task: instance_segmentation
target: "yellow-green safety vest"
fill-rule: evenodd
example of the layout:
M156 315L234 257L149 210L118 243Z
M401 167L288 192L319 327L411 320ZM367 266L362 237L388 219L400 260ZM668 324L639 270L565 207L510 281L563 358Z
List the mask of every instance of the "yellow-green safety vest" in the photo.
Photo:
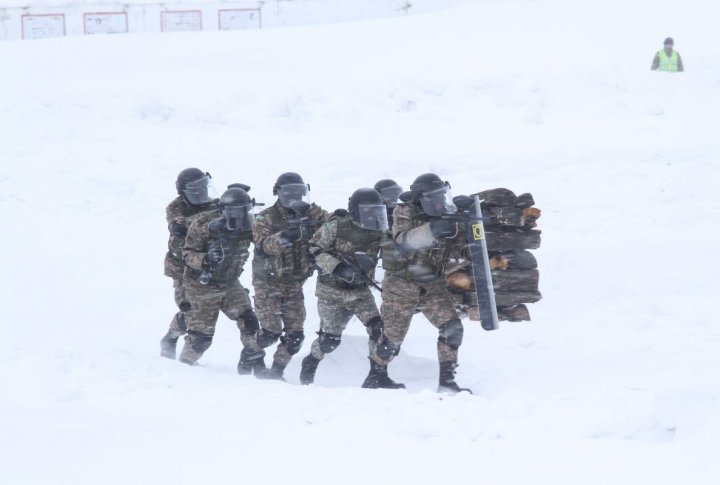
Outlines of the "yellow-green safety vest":
M674 49L669 57L666 52L663 48L658 53L660 61L658 69L660 71L674 72L678 72L678 53Z

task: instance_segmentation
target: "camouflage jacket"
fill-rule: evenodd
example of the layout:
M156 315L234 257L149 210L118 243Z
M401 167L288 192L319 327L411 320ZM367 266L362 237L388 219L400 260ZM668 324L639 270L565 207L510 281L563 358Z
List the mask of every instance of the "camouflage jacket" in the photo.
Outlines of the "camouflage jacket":
M457 232L453 237L437 239L432 234L429 223L431 218L414 205L406 204L399 204L394 211L394 221L391 232L392 240L383 243L383 267L388 274L417 282L428 283L444 277L451 259L458 259L466 256L466 234L459 226Z
M256 221L253 231L253 240L255 247L252 265L254 277L270 280L276 280L287 283L306 280L313 272L313 266L308 252L310 240L318 226L306 225L301 225L301 238L289 244L284 241L281 234L287 228L292 217L291 213L277 201L274 205L264 210L256 216ZM309 220L327 221L329 214L317 205L312 204L306 215Z
M183 196L178 196L166 207L166 219L169 233L168 246L168 250L165 260L165 275L175 278L181 278L183 273L184 267L182 260L182 253L185 242L185 236L173 235L173 226L179 224L187 228L190 224L192 218L198 214L211 210L217 209L215 203L198 206L190 205Z
M218 211L212 211L199 214L193 219L188 231L183 252L183 258L186 266L184 277L196 279L205 271L211 273L210 284L219 284L231 282L239 277L243 271L243 267L249 256L249 247L252 241L252 231L244 231L238 232L227 230L225 226L225 220ZM216 266L210 266L206 261L207 248L213 244L221 245L224 257Z
M365 252L377 265L381 242L384 237L384 232L367 230L360 227L348 216L341 216L332 218L318 229L310 240L310 252L314 256L316 265L319 269L318 288L322 285L327 285L342 289L354 289L365 288L370 285L368 281L350 284L338 278L332 273L344 258L356 265L355 252ZM367 274L370 279L374 276L374 269Z

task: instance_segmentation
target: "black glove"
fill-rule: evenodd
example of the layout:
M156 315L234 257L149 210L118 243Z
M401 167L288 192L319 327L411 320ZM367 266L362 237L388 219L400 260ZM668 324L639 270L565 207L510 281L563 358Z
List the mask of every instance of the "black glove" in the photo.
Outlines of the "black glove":
M186 236L188 230L186 225L181 223L173 222L170 227L170 230L173 236L179 237L183 237Z
M357 283L361 276L355 269L343 262L342 262L337 265L333 271L333 274L342 280L348 283Z
M259 322L257 317L254 311L248 308L241 317L245 324L245 329L254 333L258 331L260 327L259 326Z
M224 255L222 247L220 244L211 244L208 248L207 253L205 258L207 263L213 265L219 263L224 259Z
M301 230L299 226L290 226L285 230L281 232L281 238L290 243L291 243L299 239L301 235Z
M430 221L430 228L433 235L436 239L447 238L454 236L457 232L456 222L448 219L442 219L438 218Z
M355 261L358 267L363 271L367 273L374 269L377 265L376 261L370 257L370 256L363 252L355 252Z

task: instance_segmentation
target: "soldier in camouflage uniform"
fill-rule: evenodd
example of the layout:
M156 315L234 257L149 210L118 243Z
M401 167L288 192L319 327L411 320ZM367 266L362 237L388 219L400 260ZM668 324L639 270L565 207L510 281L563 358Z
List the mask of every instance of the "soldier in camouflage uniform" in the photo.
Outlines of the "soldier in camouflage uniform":
M306 315L302 288L304 283L313 273L313 266L308 252L310 239L318 226L328 218L328 213L315 204L309 205L302 200L307 196L308 187L298 173L288 172L279 176L273 189L273 194L278 196L277 202L257 215L254 230L253 284L255 306L261 325L253 351L248 350L241 358L241 364L248 365L264 357L264 349L281 340L274 355L271 369L262 377L282 379L285 367L300 349L304 338L304 322ZM296 211L300 207L307 211L301 214Z
M241 333L243 347L251 344L259 327L258 320L252 308L248 292L240 283L238 279L249 256L249 247L252 241L252 229L254 221L253 200L242 188L231 188L224 193L218 202L219 212L207 212L196 216L189 228L183 252L185 267L183 283L190 308L185 314L187 325L185 344L179 358L181 362L194 365L211 345L220 310L230 319L236 321Z
M399 196L403 191L401 187L392 179L383 179L374 184L374 189L380 193L383 202L387 208L388 227L392 227L393 219L393 212L398 203Z
M175 302L179 309L172 319L168 332L161 340L161 356L174 359L176 355L176 345L179 337L185 334L187 329L184 312L190 309L190 305L185 296L185 292L182 282L184 267L182 259L182 251L190 219L194 216L203 212L215 210L217 206L217 199L211 195L210 175L196 168L189 168L182 171L178 176L176 182L178 197L167 206L166 217L169 232L168 251L165 258L164 265L165 275L173 279Z
M369 338L369 351L371 355L382 332L382 321L373 296L369 288L378 259L381 241L387 228L386 208L376 190L369 188L355 190L349 200L348 211L340 210L314 234L310 242L312 253L320 273L317 280L316 291L320 321L318 337L312 344L310 354L303 359L300 377L301 384L309 384L313 382L318 365L325 355L333 351L340 345L342 333L354 314L365 325Z
M363 386L368 388L391 387L387 372L387 365L398 353L415 312L420 310L439 331L437 346L440 371L438 390L456 392L463 390L454 380L459 348L463 337L463 325L457 314L447 289L446 267L451 257L457 257L464 249L466 242L465 234L454 221L442 218L443 214L454 212L454 206L450 200L447 185L435 174L423 174L417 178L411 186L411 199L408 203L398 205L394 212L394 221L392 232L395 246L392 250L384 249L383 260L384 276L381 313L384 324L384 334L377 346L371 361L371 370Z

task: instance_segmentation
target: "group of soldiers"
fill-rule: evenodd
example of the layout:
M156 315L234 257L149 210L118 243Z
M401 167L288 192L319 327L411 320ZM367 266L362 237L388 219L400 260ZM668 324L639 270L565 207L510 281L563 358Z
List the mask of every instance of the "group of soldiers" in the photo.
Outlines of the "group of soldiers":
M348 206L330 213L306 201L309 187L300 175L290 171L279 176L272 190L278 201L256 214L256 203L245 184L233 184L218 198L213 197L210 174L193 167L180 172L176 182L178 197L169 204L166 214L170 235L164 273L173 278L177 311L161 344L161 355L175 360L177 340L183 335L185 341L178 360L194 366L211 344L220 310L238 325L242 346L237 373L265 379L282 379L286 367L301 349L305 336L304 282L317 270L316 293L320 326L310 352L301 362L300 383L312 384L320 362L338 347L347 324L355 315L367 329L370 370L361 387L396 389L406 387L388 376L388 365L398 354L414 314L421 311L438 330L439 392L471 391L455 383L459 347L463 339L463 325L449 295L446 268L466 252L466 234L453 220L441 217L454 211L448 183L432 172L418 176L399 202L403 190L394 180L382 179L372 188L359 188L349 197ZM253 243L252 278L254 306L239 279L249 255ZM382 284L382 303L379 310L370 288L377 287L373 274L380 258L385 275ZM266 349L279 341L269 369L265 362Z

